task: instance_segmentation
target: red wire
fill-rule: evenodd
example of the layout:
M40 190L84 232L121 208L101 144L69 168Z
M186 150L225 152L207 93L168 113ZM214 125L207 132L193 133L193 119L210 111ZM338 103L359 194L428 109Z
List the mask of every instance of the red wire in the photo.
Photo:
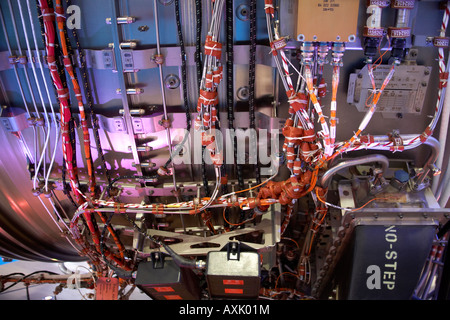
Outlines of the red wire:
M71 184L76 201L81 205L84 201L84 200L80 193L76 184L77 178L77 173L73 165L73 149L70 140L69 127L69 123L72 117L67 97L63 96L65 88L64 87L57 69L51 66L50 63L55 60L55 48L56 36L55 27L53 23L53 18L49 18L48 14L50 9L46 0L39 0L40 8L44 16L44 20L46 44L47 60L48 58L50 72L54 85L58 92L58 97L61 108L61 121L63 152Z

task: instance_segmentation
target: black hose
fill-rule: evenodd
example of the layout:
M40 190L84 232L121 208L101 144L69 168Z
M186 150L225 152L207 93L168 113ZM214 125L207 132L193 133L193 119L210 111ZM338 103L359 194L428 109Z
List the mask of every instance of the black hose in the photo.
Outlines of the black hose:
M162 241L155 239L153 236L149 235L142 230L126 213L122 213L122 215L128 222L132 224L134 228L146 238L153 242L154 243L159 245L163 247L172 258L176 264L180 267L191 268L189 269L197 268L197 265L196 260L186 259L188 258L183 257L178 254L169 246Z
M255 104L255 95L256 73L256 52L257 38L256 21L257 13L256 0L250 0L250 12L249 16L250 22L250 50L249 73L249 109L250 125L250 129L254 130L256 129ZM260 172L260 168L257 163L255 167L254 166L256 177L256 183L259 185L261 182ZM250 145L251 150L250 152L256 156L257 152L256 145Z
M94 111L94 101L91 90L89 80L87 76L88 73L86 65L86 61L83 50L81 47L76 28L72 28L72 36L76 44L79 57L80 64L79 68L82 75L82 80L85 94L87 102L87 106L85 109L86 113L90 119L92 124L94 138L99 157L101 161L102 168L104 172L109 184L111 180L111 176L109 170L107 169L106 162L103 150L101 144L99 134L99 121L97 116ZM71 5L71 0L66 0L67 7ZM68 46L70 46L70 41L67 41Z
M176 253L172 248L166 244L162 242L160 243L167 252L172 258L175 263L180 267L194 269L197 267L196 262L196 260L189 259L181 256Z
M186 54L183 34L182 29L182 24L180 12L180 4L179 0L175 0L175 12L177 28L178 37L181 54L181 59L182 63L181 68L181 73L182 77L181 82L183 94L183 104L185 112L186 118L186 132L182 142L177 145L174 151L171 153L169 158L166 162L163 167L167 168L173 160L173 157L179 154L179 153L184 146L189 136L191 128L191 119L190 108L188 99L187 80L187 69Z
M52 275L56 275L58 274L50 271L36 271L31 273L27 275L26 275L21 278L16 282L9 286L5 288L1 291L0 292L4 292L9 289L13 287L24 280L36 274L43 273L49 274Z
M226 0L226 72L227 103L228 119L228 124L230 131L234 133L234 110L235 109L234 102L234 69L233 71L234 63L234 9L233 0ZM242 165L236 163L236 172L238 183L238 185L241 190L244 189L243 169ZM233 146L234 158L237 162L237 138L235 134L234 134L233 141Z
M156 176L120 176L113 179L107 186L104 193L109 195L110 191L114 184L115 183L120 180L127 179L153 179L158 178L158 175L154 175Z
M446 221L448 222L441 228L440 229L437 234L437 237L440 239L448 232L450 231L450 221Z

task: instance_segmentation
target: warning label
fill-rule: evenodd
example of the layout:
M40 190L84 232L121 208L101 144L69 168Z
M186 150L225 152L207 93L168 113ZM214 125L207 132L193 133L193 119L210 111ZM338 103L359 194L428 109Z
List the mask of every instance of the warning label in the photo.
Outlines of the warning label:
M340 5L339 0L322 0L322 1L317 3L317 6L322 9L322 11L326 12L327 11L333 11L336 9L334 8L338 8L342 5Z
M296 38L300 38L304 41L346 42L353 38L356 34L359 9L359 1L351 0L298 0L297 34Z

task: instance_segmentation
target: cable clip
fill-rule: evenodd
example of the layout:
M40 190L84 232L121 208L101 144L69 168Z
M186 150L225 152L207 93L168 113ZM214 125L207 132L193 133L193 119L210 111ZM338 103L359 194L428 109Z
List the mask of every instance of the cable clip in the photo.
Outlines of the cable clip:
M205 47L205 55L215 57L220 60L221 59L222 49L222 44L218 42L214 41L213 41L211 36L207 36L206 38Z
M64 23L66 19L66 17L64 13L64 10L61 4L56 4L56 9L54 13L57 19L57 23L58 22Z
M439 74L439 89L446 88L447 86L447 85L449 74L448 72L443 72Z
M200 103L206 106L211 105L217 105L218 103L218 95L217 91L210 91L200 90L199 103Z
M423 144L433 133L433 132L430 127L427 127L424 132L420 135L420 140Z
M216 86L220 84L220 83L223 78L223 66L220 66L213 70L213 81Z
M433 45L436 47L441 48L445 48L449 47L450 43L450 38L446 37L434 37L433 40Z
M169 169L163 166L162 166L158 168L157 173L158 175L163 176L169 175L170 172Z
M399 151L404 151L404 147L403 140L400 135L399 132L395 131L393 132L388 134L388 136L393 145L394 146L390 147L390 151L394 152Z
M156 64L160 65L164 64L164 56L161 54L157 54L153 56L153 60Z
M273 0L265 0L265 4L264 9L267 15L268 14L274 15L275 11L274 9Z
M275 56L278 54L277 51L282 49L287 46L286 38L284 37L281 38L276 40L270 43L271 51L271 53Z
M8 60L11 65L15 65L18 61L17 57L12 55L13 56L9 56L8 59Z
M159 122L159 123L163 128L168 129L171 127L171 121L168 117L168 119L161 119Z
M55 20L55 16L54 9L52 8L43 8L42 11L42 15L39 17L43 17L44 22L54 22Z
M24 65L28 64L28 60L27 57L22 55L23 56L19 56L18 58L18 62L23 65Z

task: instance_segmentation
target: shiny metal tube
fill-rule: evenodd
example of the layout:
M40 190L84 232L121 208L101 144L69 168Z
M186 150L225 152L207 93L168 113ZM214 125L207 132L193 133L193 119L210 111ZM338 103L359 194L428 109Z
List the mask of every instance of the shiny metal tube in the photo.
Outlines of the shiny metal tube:
M11 21L13 26L14 32L16 39L19 54L22 56L23 52L21 48L19 35L18 32L17 25L15 21L14 13L11 2L12 1L8 0L9 9L11 17ZM27 84L29 88L30 93L36 113L39 116L36 100L33 89L31 85L30 77L26 66L24 66L24 71Z
M20 0L18 3L19 13L24 33L25 38L26 46L28 50L28 58L31 63L32 71L35 81L44 114L46 124L48 125L48 133L45 129L45 124L43 127L45 138L43 149L41 153L42 155L38 163L33 183L33 186L36 190L37 186L37 174L42 164L43 172L43 176L46 177L47 175L46 160L46 153L50 140L50 132L51 128L48 114L46 110L45 102L40 84L38 79L37 72L35 65L34 66L32 51L26 27L22 5L21 6ZM12 16L13 21L15 16ZM46 187L47 189L47 182ZM51 170L51 168L48 169Z
M370 163L377 162L381 164L382 166L383 173L385 173L389 166L389 159L385 156L377 154L374 155L370 155L352 159L347 159L341 162L324 173L319 182L319 183L323 188L327 188L330 184L331 180L335 174L342 170L352 166Z
M30 113L27 101L25 97L24 91L18 74L17 65L13 63L13 68L18 84L20 93L22 98L24 102L24 105L26 109L28 116L31 117L31 113ZM6 26L3 15L2 9L0 7L0 21L4 32L5 38L6 43L8 48L9 53L12 57L13 54L11 46L6 28Z
M440 144L438 140L433 137L429 137L423 144L427 145L427 146L431 147L431 154L427 160L427 161L423 167L423 171L418 174L415 178L414 185L414 190L419 190L423 189L425 179L426 179L430 172L438 170L435 165L437 159L440 152Z
M48 182L55 160L60 132L57 122L57 119L54 107L53 108L49 87L46 80L44 72L44 66L39 52L39 48L35 30L31 11L30 0L27 0L28 17L30 22L32 39L33 39L38 65L39 63L41 77L43 82L48 101L48 104L50 107L53 118L55 129L55 141L54 148L51 159L50 163L49 168L45 177L45 189L48 190ZM47 112L46 112L44 100L42 100L43 109L45 114L48 125L48 131L49 129L47 140L49 140L51 128L51 124ZM21 5L19 4L20 11L21 15L21 19L23 24L25 27L25 21L22 12ZM28 43L28 37L26 28L24 27L24 33ZM36 77L36 82L38 85L38 89L41 91L38 79Z
M447 164L447 169L445 174L442 178L439 186L435 196L439 203L441 207L445 207L450 197L450 187L449 183L450 179L450 172L449 165L448 165ZM450 159L448 163L448 164L450 164Z
M164 120L168 120L168 115L167 110L165 90L163 74L162 68L162 64L158 64L159 68L161 90L163 107L164 116ZM154 7L155 27L157 46L157 55L161 55L160 41L159 28L159 22L158 15L157 0L154 0ZM172 145L170 128L166 128L166 132L167 140L170 156L172 152ZM177 190L177 185L174 165L172 163L172 174L175 191ZM176 195L178 201L178 195Z
M408 9L398 9L397 12L396 23L396 27L399 28L406 28L409 26L410 12L412 10Z
M19 77L17 65L13 63L13 68L15 76L19 89L20 94L24 103L25 108L29 119L31 115L27 100L26 99L23 87ZM23 145L30 160L33 164L36 170L37 151L35 147L34 153L36 154L32 155L32 154L25 139L23 137L22 133L19 132L20 140ZM13 54L9 37L7 32L2 10L0 6L0 22L4 32L5 40L10 56L14 55ZM37 131L35 126L32 126L34 137L36 137Z

